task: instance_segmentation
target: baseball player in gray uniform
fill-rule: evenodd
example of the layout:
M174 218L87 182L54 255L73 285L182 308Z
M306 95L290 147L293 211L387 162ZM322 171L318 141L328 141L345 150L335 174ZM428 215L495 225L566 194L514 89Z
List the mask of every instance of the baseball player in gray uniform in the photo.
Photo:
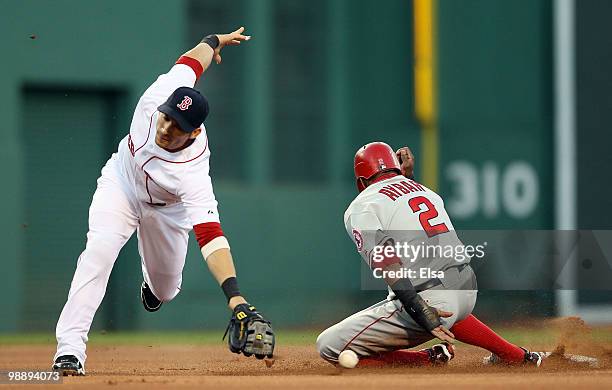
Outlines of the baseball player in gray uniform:
M323 359L337 364L339 355L346 350L351 350L360 358L359 366L391 363L416 365L446 363L454 357L453 343L455 339L485 348L493 352L488 362L504 361L508 363L529 362L539 366L542 357L505 341L471 314L476 302L477 290L476 277L470 265L470 256L454 256L454 253L465 253L463 244L457 236L442 199L437 193L413 180L414 157L407 147L394 152L386 143L374 142L364 146L357 151L354 162L354 168L359 194L348 207L344 216L346 230L375 277L386 280L389 292L386 299L345 319L322 332L317 339L317 348ZM443 342L419 351L404 351L416 346L437 337Z

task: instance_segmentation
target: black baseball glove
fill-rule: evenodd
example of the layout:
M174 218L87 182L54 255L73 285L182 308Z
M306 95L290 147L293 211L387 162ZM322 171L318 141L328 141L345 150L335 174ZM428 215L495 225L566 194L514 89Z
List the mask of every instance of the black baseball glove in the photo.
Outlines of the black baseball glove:
M242 353L247 357L253 355L258 359L262 359L265 357L272 358L275 344L275 337L270 322L264 319L263 316L256 311L255 307L248 304L240 304L235 307L228 326L224 335L223 340L229 334L228 342L230 351L238 354Z

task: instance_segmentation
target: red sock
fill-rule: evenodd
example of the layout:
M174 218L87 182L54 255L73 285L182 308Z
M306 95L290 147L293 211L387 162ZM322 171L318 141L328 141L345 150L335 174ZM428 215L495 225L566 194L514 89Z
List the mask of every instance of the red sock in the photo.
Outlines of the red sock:
M500 357L503 361L510 362L523 362L524 358L524 351L519 347L510 343L497 334L485 324L480 321L473 315L470 315L463 320L455 324L449 329L455 336L456 340L486 349Z
M391 365L411 365L415 366L430 365L430 357L428 351L403 351L399 350L397 351L385 352L377 355L361 358L358 364L359 367L379 367Z

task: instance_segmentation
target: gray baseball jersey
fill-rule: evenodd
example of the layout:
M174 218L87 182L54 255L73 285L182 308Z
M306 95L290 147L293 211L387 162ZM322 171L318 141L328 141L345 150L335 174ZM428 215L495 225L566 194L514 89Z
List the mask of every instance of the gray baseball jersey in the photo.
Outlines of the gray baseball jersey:
M344 215L345 227L355 244L359 253L370 268L374 269L385 258L384 247L391 242L394 248L393 255L400 260L414 286L418 287L432 278L439 278L445 285L446 275L450 269L469 263L470 259L465 253L464 246L457 236L451 221L444 207L444 202L438 194L419 183L399 175L372 184L357 196L349 206Z

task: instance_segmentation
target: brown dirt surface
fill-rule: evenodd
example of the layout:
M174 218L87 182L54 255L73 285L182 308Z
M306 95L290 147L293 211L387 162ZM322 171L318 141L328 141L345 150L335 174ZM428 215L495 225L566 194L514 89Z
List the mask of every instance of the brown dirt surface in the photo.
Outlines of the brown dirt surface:
M433 386L456 389L493 388L506 389L527 388L531 389L594 388L612 388L612 345L600 346L599 352L589 354L600 358L600 368L591 368L557 359L549 359L539 368L531 367L483 366L482 359L487 353L481 349L464 345L458 345L456 358L447 367L406 367L338 369L320 359L313 346L278 346L274 364L267 364L263 361L232 354L223 346L196 345L104 346L91 345L88 350L87 377L66 377L61 388L102 389L122 388L141 389L207 388L224 389L265 388L270 389L324 389L429 388ZM0 358L0 370L36 370L45 371L49 369L55 346L42 345L11 345L2 347ZM24 389L24 385L8 385L0 388Z

